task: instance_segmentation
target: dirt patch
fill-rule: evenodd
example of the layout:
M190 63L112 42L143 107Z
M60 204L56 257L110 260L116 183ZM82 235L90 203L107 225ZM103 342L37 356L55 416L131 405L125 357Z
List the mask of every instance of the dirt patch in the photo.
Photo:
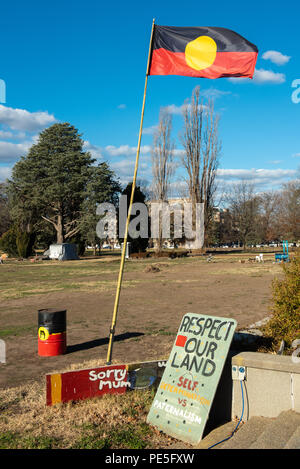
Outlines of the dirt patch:
M95 265L86 261L71 263L46 264L49 271L44 270L45 264L1 266L9 268L6 274L15 279L15 294L22 289L23 282L31 283L26 295L3 298L0 307L0 338L5 339L7 350L7 361L5 365L0 364L0 388L12 387L38 378L43 378L46 373L67 368L89 360L105 361L112 316L119 263L113 259ZM235 318L240 329L266 317L269 311L270 288L272 279L281 272L281 267L275 264L253 265L243 264L236 261L232 263L220 260L208 264L204 258L175 259L164 265L157 261L155 275L151 275L153 260L133 260L126 263L123 287L121 293L113 355L114 360L123 363L167 358L171 350L176 332L183 315L188 312ZM37 312L39 308L67 308L67 353L62 356L46 358L38 356L37 331ZM59 291L41 290L41 282L55 283ZM2 289L6 292L14 287L3 277ZM22 279L18 277L21 271Z
M144 271L144 272L148 273L149 272L155 272L153 273L160 272L161 270L162 264L158 265L151 265L146 267ZM164 266L167 264L163 264Z

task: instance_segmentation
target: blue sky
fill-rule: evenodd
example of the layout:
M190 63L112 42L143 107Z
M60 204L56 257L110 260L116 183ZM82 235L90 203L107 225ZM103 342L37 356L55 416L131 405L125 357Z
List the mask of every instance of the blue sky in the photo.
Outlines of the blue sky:
M175 26L218 26L232 29L257 45L259 52L254 79L230 80L225 78L214 80L168 76L149 76L140 162L138 178L151 180L151 165L150 148L153 136L151 130L157 125L160 108L169 106L173 113L173 134L177 150L181 148L178 133L182 127L180 108L196 86L200 85L204 97L213 96L215 100L215 109L221 114L220 135L222 142L222 156L218 176L221 183L228 185L244 177L256 183L259 190L277 188L280 184L296 177L296 171L300 164L300 143L299 139L300 105L292 101L292 82L300 78L300 60L298 32L300 5L291 1L287 7L276 7L273 2L206 2L153 1L149 2L127 1L104 2L88 0L84 2L63 0L46 3L28 0L2 4L0 22L0 80L6 84L5 102L0 103L0 180L9 176L12 166L28 149L42 129L56 122L69 122L79 129L87 149L100 161L107 161L124 183L132 178L139 126L150 33L153 16L157 24ZM179 168L178 177L184 175Z

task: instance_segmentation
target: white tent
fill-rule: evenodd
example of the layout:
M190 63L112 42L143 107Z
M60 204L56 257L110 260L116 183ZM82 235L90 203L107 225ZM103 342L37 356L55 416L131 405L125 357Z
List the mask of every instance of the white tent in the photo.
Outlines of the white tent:
M63 243L61 244L53 244L49 246L49 250L44 253L44 254L48 255L50 259L65 260L79 260L79 258L76 251L76 246L73 244L67 243Z

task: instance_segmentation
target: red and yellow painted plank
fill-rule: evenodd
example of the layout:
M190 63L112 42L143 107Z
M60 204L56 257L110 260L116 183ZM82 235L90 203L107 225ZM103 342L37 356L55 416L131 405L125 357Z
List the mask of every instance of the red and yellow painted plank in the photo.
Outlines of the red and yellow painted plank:
M46 374L46 403L48 406L63 402L74 401L103 396L106 394L123 394L134 389L145 389L158 384L162 375L166 362L164 361L156 361L131 364L112 365L86 369L77 370L68 372L51 374Z

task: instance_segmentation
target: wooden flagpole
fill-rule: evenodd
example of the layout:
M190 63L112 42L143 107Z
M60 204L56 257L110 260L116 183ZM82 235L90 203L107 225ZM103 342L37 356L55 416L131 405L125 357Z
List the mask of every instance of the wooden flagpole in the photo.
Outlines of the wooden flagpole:
M107 355L107 365L111 364L113 342L114 338L119 302L121 288L123 275L125 260L128 232L129 225L135 190L138 166L142 133L146 95L148 78L150 62L152 43L155 20L154 18L153 20L150 41L145 82L141 117L137 149L134 173L132 185L131 195L129 207L127 217L125 230L123 243L119 273L112 320L109 339L109 343Z

